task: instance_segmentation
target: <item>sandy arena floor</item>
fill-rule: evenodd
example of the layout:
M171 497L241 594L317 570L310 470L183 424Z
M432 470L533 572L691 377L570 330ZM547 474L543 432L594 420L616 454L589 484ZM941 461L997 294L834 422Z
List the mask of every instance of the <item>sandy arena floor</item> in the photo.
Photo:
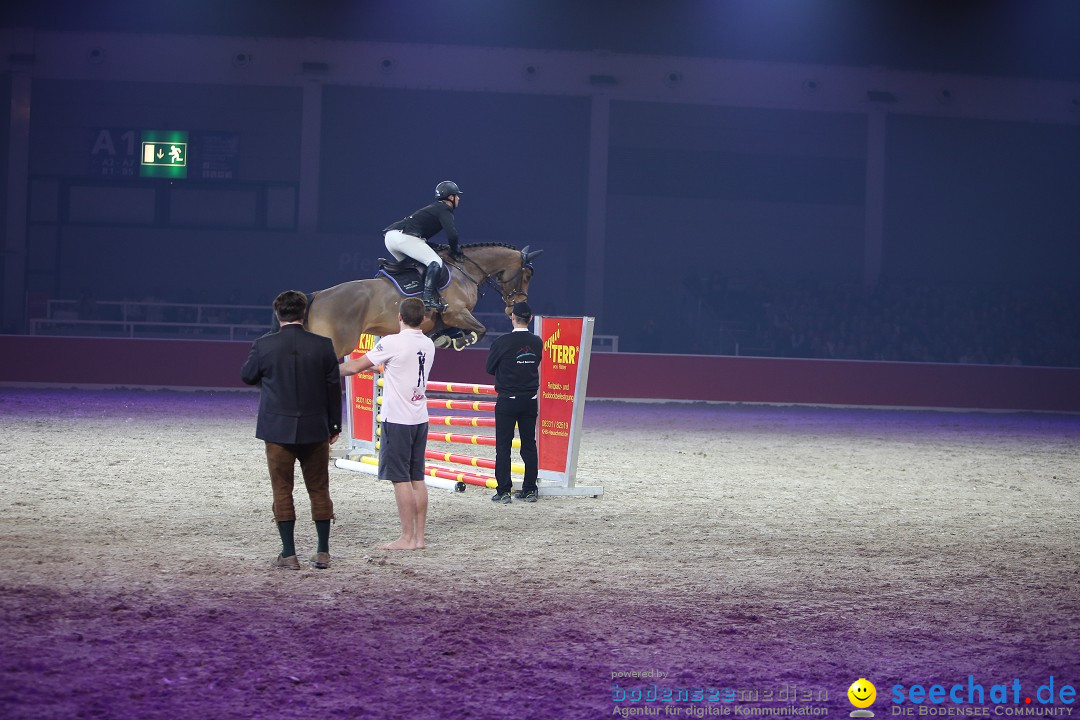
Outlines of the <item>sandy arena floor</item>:
M846 687L862 676L877 684L876 717L893 716L892 685L968 683L969 674L986 687L1019 679L1026 697L1047 682L1080 686L1080 416L657 404L589 403L580 463L581 482L605 486L604 499L553 499L495 507L480 489L458 495L432 490L427 550L408 553L379 552L374 546L397 536L392 488L365 475L331 471L338 520L331 535L332 569L291 573L267 569L278 548L262 444L253 437L256 394L0 389L0 718L200 718L600 718L644 712L690 717L755 708L842 718L851 710ZM315 549L306 495L298 490L297 545L303 558ZM705 701L650 702L653 681L661 692L701 689Z

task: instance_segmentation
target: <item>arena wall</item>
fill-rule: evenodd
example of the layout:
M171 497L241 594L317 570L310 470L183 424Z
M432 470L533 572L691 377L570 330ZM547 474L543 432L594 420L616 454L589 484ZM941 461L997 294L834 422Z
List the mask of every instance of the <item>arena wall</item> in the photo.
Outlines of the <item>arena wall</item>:
M588 389L589 398L908 407L1080 412L1080 369L968 365L616 353L592 355ZM70 338L0 335L0 384L21 384L244 389L238 373L251 345L243 342ZM469 350L461 352L439 351L431 379L481 383L490 381L484 370L485 350Z

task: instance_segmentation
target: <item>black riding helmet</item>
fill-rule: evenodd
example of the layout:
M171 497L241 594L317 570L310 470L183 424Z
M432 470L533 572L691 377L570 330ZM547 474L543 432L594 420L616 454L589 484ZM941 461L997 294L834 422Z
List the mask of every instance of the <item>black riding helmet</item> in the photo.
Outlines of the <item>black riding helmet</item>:
M452 181L441 181L436 187L436 198L443 201L452 195L460 195L462 193L457 184Z

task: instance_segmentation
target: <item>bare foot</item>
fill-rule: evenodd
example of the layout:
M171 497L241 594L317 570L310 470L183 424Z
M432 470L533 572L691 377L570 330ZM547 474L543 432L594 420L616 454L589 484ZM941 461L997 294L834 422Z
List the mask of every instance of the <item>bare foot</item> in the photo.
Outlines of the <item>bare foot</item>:
M425 544L423 540L420 540L415 544L414 549L420 550L425 549Z
M397 540L387 544L379 545L377 549L384 550L411 550L415 549L415 544L400 538Z

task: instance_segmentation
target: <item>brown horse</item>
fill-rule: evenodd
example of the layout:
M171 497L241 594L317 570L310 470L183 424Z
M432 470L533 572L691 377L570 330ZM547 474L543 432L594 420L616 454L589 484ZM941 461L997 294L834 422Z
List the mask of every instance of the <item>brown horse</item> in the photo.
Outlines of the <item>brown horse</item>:
M458 350L477 342L484 336L487 328L471 314L485 285L493 287L501 294L508 315L514 303L527 299L529 285L533 272L531 261L543 252L496 243L461 245L463 258L451 259L447 246L433 246L451 272L451 283L441 291L442 300L449 306L440 313L430 308L421 329L435 340L437 348L452 346ZM356 347L361 334L385 335L399 332L398 307L404 297L389 279L381 276L371 279L350 281L316 293L310 302L306 328L331 339L338 357L346 356Z

